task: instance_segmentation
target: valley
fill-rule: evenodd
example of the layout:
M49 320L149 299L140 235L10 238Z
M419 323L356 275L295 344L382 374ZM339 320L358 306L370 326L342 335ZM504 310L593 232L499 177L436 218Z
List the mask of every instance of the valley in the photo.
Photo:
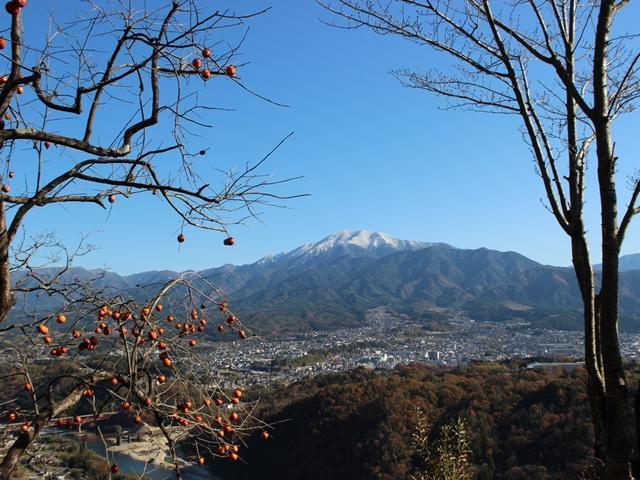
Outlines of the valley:
M242 384L248 399L261 405L286 391L362 374L380 378L395 377L406 368L430 369L445 373L493 365L506 365L505 375L528 379L526 372L551 382L558 374L571 376L574 370L582 372L584 343L573 271L567 268L541 265L514 252L499 252L486 249L464 250L443 244L396 240L379 233L356 231L336 233L318 242L244 266L227 265L191 274L190 281L196 289L205 290L212 282L222 287L230 312L223 311L219 320L224 327L227 314L237 315L252 333L239 342L234 328L216 328L220 305L200 305L203 321L198 340L189 347L199 361L191 365L191 376L213 381L204 388L230 391ZM180 274L171 271L149 272L126 276L74 267L60 275L54 270L37 273L116 296L134 299L140 305L148 305L149 299L164 283ZM640 335L636 326L640 302L640 271L632 268L621 273L621 316L625 327L620 337L623 360L634 365L640 360ZM42 298L28 294L21 298L21 314L33 320L48 316L58 307L55 296ZM147 467L133 454L133 444L110 452L125 473L140 474ZM53 371L60 360L51 356L48 345L33 350L35 365ZM127 353L115 338L106 336L104 361L116 363ZM279 407L273 411L264 411L265 417L276 422L293 420L306 429L306 423L316 421L309 415L288 419ZM210 466L224 478L235 479L238 472L217 461ZM67 313L70 320L89 333L95 328L93 321ZM278 425L272 432L291 442L296 433ZM477 457L478 469L494 469L483 465L491 455L483 450ZM127 431L131 428L131 418L124 416L115 422ZM196 475L207 470L195 466L185 473ZM30 278L17 276L22 285L29 285ZM3 354L0 363L11 363L11 358ZM158 313L160 322L169 322L164 313ZM146 448L144 442L135 444L136 448Z

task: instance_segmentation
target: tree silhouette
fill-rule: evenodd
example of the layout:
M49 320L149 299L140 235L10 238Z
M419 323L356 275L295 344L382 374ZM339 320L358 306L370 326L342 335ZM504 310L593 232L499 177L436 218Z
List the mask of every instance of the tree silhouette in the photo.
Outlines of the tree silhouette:
M451 107L518 116L522 127L522 136L529 147L546 195L547 207L571 241L572 260L584 307L585 357L589 377L588 386L595 436L595 460L604 464L604 476L608 479L632 478L632 454L640 428L632 432L629 391L620 352L618 330L618 256L632 219L639 211L640 179L637 175L629 179L631 189L626 206L618 214L620 189L615 176L621 162L615 152L612 127L620 115L634 111L640 96L638 33L618 28L616 19L625 13L633 17L626 0L583 1L579 0L510 1L472 0L460 3L453 0L392 0L385 2L370 0L316 0L346 22L339 25L346 28L366 27L381 35L395 35L435 50L450 61L451 68L422 71L404 69L394 72L404 85L434 93L449 100ZM584 217L585 194L590 178L586 175L588 163L594 163L597 174L592 186L599 194L600 224L588 229ZM602 257L601 283L597 289L586 234L586 230L598 231ZM636 399L636 410L640 413L640 399Z

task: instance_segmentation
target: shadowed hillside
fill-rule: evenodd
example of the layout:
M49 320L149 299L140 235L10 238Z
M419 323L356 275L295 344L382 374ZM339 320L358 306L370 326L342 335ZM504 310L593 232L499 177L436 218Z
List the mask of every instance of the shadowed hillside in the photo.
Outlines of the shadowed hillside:
M419 365L398 368L390 372L357 370L344 374L306 380L286 388L266 392L262 397L261 409L267 420L276 424L267 442L256 434L241 454L246 463L231 466L217 461L213 468L220 468L230 480L269 479L367 480L372 479L388 480L405 479L412 470L411 434L415 425L415 408L423 409L432 428L431 437L435 436L442 425L459 416L464 419L472 451L471 460L475 477L479 479L514 480L576 479L590 465L592 436L588 406L584 389L584 372L579 370L567 374L555 369L545 371L521 370L514 361L511 365L475 364L465 368L443 370Z

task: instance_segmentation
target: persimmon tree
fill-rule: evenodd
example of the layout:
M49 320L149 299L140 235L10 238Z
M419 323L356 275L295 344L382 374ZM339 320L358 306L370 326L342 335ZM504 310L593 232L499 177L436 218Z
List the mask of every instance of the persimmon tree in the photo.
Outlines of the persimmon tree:
M629 23L626 31L618 20L625 15L633 22L635 5L625 0L525 0L521 1L469 0L462 2L451 0L317 0L320 4L343 20L339 25L346 28L368 28L381 35L394 35L431 49L448 59L440 68L420 70L406 68L394 72L402 84L447 98L451 107L516 116L519 120L523 137L529 147L546 195L547 207L570 240L573 264L584 307L585 361L588 374L588 388L595 438L595 457L604 467L604 479L627 479L640 474L638 459L632 459L640 429L629 421L633 408L620 350L618 331L618 257L630 224L639 210L640 181L637 176L630 178L630 190L622 204L618 199L622 190L617 183L616 173L622 164L614 149L613 124L623 114L633 112L640 97L640 58L637 25ZM588 187L598 191L600 223L589 228L585 219L585 192ZM596 248L601 248L602 266L600 286L596 285L586 231L599 232ZM588 185L587 167L591 163L597 172L593 185ZM636 422L640 419L640 396L635 396Z
M54 314L38 317L35 324L21 324L16 327L23 333L13 337L10 345L5 346L2 381L16 396L2 405L2 414L20 433L4 455L0 468L0 478L10 478L21 457L45 427L78 428L115 412L125 412L129 426L145 423L157 427L166 441L168 454L173 458L176 478L180 478L179 443L186 442L194 449L197 463L204 464L209 458L220 457L237 460L245 436L256 429L262 429L262 435L268 439L268 426L252 415L254 404L243 402L243 389L238 385L232 386L220 383L221 378L202 357L199 342L209 328L234 335L241 341L251 334L229 308L221 292L205 279L188 272L167 283L146 303L141 305L108 287L94 293L86 283L76 302L69 302ZM119 470L105 443L105 453L113 474ZM97 432L102 439L103 432L97 422Z
M36 2L13 0L6 3L6 14L0 25L0 93L0 338L7 351L2 363L5 385L17 382L23 392L2 406L10 422L22 422L20 433L0 461L0 479L10 478L24 453L47 425L83 422L65 417L82 402L89 402L95 415L117 406L131 412L133 420L150 422L161 429L175 458L177 442L188 437L203 460L206 452L234 459L251 411L241 411L241 391L217 386L217 372L209 371L193 335L202 334L215 313L224 317L218 329L234 332L241 341L248 332L228 309L220 291L203 279L180 277L146 299L138 301L90 281L68 278L67 272L74 257L89 252L85 242L74 250L48 234L31 234L25 226L31 212L56 205L80 204L76 208L115 208L131 195L155 195L161 208L174 213L181 224L224 233L226 246L234 244L226 228L256 214L256 208L293 197L275 193L275 186L292 179L272 180L259 171L270 154L228 174L199 160L208 158L210 146L194 148L194 137L209 128L204 115L217 108L202 91L218 82L228 82L268 102L244 84L236 59L249 20L265 11L240 14L196 0L166 0L162 2L93 0L77 3L77 17L59 24L55 10L50 12L49 29L41 43L35 39L43 32L29 31L31 10ZM18 295L35 292L59 298L60 307L53 311L34 310L15 319L11 316ZM39 267L52 251L63 252L64 264L44 273ZM65 371L59 375L38 374L59 368ZM177 242L186 241L182 231Z

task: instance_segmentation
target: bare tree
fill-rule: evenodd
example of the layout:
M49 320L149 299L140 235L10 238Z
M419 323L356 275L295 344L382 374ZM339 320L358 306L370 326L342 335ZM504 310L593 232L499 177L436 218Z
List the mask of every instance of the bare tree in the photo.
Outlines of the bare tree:
M193 136L190 127L207 127L202 114L217 107L207 104L189 82L200 84L223 77L248 90L239 80L238 67L231 62L239 46L227 46L222 35L262 12L240 15L227 11L206 11L194 0L176 0L152 10L121 1L85 2L89 9L75 23L59 26L51 18L51 32L45 46L36 48L25 42L21 8L11 9L10 55L3 55L10 73L1 77L0 110L3 122L0 137L5 166L2 178L3 189L0 199L0 320L14 303L9 272L10 249L29 211L52 204L91 203L102 207L120 198L148 192L157 195L188 225L225 232L229 223L243 221L243 215L252 215L256 206L282 200L271 187L288 180L272 180L259 173L259 168L269 156L238 171L228 173L218 187L212 185L195 159L208 153L206 149L190 152L186 142ZM24 147L31 148L36 173L20 175L19 168L24 168ZM55 155L71 157L71 163L53 164L45 158L50 147L60 147ZM32 89L35 97L24 101L22 96L30 97L24 87ZM102 128L99 141L94 134L97 125ZM164 135L167 127L171 134L169 139ZM162 123L165 130L153 130Z
M321 5L344 20L338 25L344 28L367 27L380 35L395 35L432 49L450 60L450 69L423 71L405 69L394 72L403 84L445 97L452 107L518 116L521 122L523 137L529 147L544 188L549 209L571 242L573 264L584 307L585 354L589 394L595 437L595 456L604 466L607 479L631 479L634 436L629 420L632 407L620 350L618 332L618 256L631 220L639 211L640 179L631 178L631 193L620 217L618 213L617 158L611 130L613 123L620 115L634 110L640 95L638 32L614 31L614 19L625 12L628 1L534 0L495 1L485 0L317 0ZM596 287L587 239L584 212L587 163L596 163L601 221L602 277L600 287Z
M44 43L35 42L36 32L27 32L29 9L25 0L7 2L8 40L0 36L0 63L6 73L0 76L0 276L0 342L14 346L4 368L5 379L22 379L28 402L19 398L3 406L10 419L23 421L20 433L0 462L0 479L9 478L27 449L50 422L66 422L65 415L84 398L91 401L96 415L117 401L161 429L175 458L177 442L188 437L199 451L238 458L236 451L251 413L236 411L242 392L220 387L197 354L196 341L184 338L206 329L205 308L213 306L224 317L219 330L234 330L242 340L248 332L229 310L219 291L202 279L179 277L142 304L106 288L96 289L96 282L67 278L72 259L91 250L83 239L75 250L62 244L50 234L27 234L24 226L30 212L52 205L81 204L105 208L123 198L147 193L156 196L181 224L225 233L227 245L234 243L226 228L256 215L259 207L295 197L275 193L277 186L292 179L275 180L260 171L275 149L256 162L246 162L241 170L226 171L197 161L207 156L209 148L191 149L188 144L209 127L204 116L218 108L199 92L208 83L229 82L265 101L276 103L251 90L241 79L238 60L248 21L267 10L246 13L212 8L207 1L171 0L160 2L113 0L87 0L73 4L78 10L73 20L58 24L56 11L51 11ZM18 294L36 293L59 297L65 306L58 312L23 313L19 321L9 319ZM63 359L68 368L62 376L36 378L44 365ZM169 334L168 318L160 318L161 300L180 326ZM111 382L106 400L95 396L94 387ZM88 333L87 315L98 315L94 335ZM54 271L42 271L43 261L52 260L58 266ZM98 350L102 353L89 359L85 355Z

